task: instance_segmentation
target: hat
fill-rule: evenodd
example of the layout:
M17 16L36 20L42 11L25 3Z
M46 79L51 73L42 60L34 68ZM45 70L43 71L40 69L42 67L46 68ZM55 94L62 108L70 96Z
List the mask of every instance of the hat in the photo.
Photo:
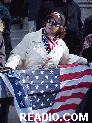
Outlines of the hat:
M54 12L52 13L45 18L47 19L53 17L57 23L61 25L61 24L64 25L65 21L65 19L63 15L59 12L60 13L56 12Z

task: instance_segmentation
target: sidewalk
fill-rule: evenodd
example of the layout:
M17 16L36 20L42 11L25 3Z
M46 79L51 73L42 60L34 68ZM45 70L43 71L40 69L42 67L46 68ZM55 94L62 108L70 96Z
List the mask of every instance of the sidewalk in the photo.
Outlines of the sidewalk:
M14 106L10 106L9 110L8 119L8 123L21 123L18 116L17 112Z
M19 119L18 115L14 106L10 106L8 116L8 123L21 123ZM1 110L1 104L0 106L0 112Z

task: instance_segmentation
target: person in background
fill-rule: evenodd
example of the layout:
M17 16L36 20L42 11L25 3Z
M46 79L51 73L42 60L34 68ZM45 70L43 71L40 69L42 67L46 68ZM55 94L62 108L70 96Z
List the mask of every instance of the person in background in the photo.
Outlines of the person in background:
M64 38L63 39L68 47L69 48L69 52L75 54L77 54L77 56L80 52L81 48L83 44L84 39L83 34L83 25L81 19L81 11L77 3L72 0L45 0L45 1L43 0L42 4L40 6L38 11L36 23L37 25L37 30L39 30L42 26L47 15L54 11L59 11L64 15L65 19L65 25L64 25L66 28L66 34Z
M91 15L86 18L85 17L83 28L84 34L85 39L87 37L85 36L89 36L87 35L92 34L92 13Z
M7 7L8 5L11 1L12 0L0 0L0 17L1 17L4 24L4 29L2 34L4 39L5 48L6 62L8 58L12 49L11 43L11 39L10 35L11 31L10 33L11 25L11 19L9 11Z
M36 31L36 24L37 12L39 7L41 3L41 0L24 0L24 8L25 14L26 12L28 16L29 28L29 32Z
M92 34L88 34L90 35L87 35L83 44L83 46L81 50L80 55L81 56L87 59L89 61L87 62L92 62Z
M81 50L80 55L88 59L89 62L92 62L92 13L91 15L86 18L85 18L83 27L84 35L85 38L83 46Z
M44 27L39 30L35 32L29 33L26 35L24 37L20 43L12 50L11 55L8 59L7 63L5 65L6 68L11 68L15 70L16 69L31 69L48 68L55 68L59 66L57 65L66 64L72 64L74 63L87 64L87 59L78 56L73 54L69 54L69 50L65 43L62 39L65 35L65 27L64 29L65 20L64 16L60 13L56 12L54 12L52 13L46 17L45 24L44 22ZM23 65L24 62L24 67Z
M24 0L12 0L10 5L9 6L9 10L12 21L11 22L12 26L14 24L20 24L20 29L24 28L23 27L23 23L25 15L24 6L23 7L24 3ZM17 9L16 10L16 8L17 8Z

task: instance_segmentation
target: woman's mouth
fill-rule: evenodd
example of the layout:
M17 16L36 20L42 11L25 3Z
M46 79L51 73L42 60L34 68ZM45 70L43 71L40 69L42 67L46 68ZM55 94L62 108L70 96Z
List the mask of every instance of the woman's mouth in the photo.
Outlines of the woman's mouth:
M51 29L51 27L48 27L48 29Z

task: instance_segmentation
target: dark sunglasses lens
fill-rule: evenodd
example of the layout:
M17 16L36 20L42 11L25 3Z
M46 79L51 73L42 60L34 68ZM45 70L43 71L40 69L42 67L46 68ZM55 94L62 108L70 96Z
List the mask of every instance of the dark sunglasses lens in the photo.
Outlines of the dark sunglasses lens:
M48 18L47 23L50 23L52 21L49 19Z
M52 22L49 18L47 21L47 23L51 23L52 25L57 26L59 24L57 22L53 21Z
M58 24L54 21L52 21L52 25L56 26Z

